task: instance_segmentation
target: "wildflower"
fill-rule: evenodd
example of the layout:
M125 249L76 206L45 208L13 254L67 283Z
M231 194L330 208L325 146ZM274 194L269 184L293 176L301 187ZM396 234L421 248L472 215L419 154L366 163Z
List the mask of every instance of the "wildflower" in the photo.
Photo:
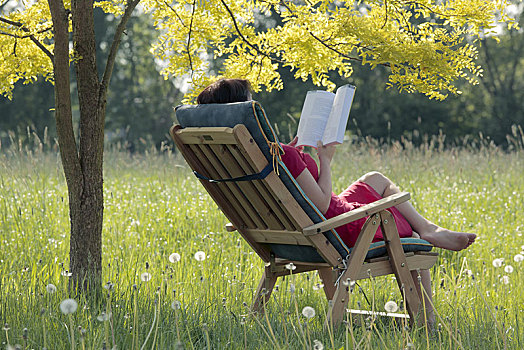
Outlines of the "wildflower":
M206 255L203 251L199 251L195 253L194 258L198 261L200 262L206 259Z
M508 283L509 285L510 281L509 276L505 275L501 278L501 281L502 283L507 285Z
M57 291L57 287L53 284L48 284L46 287L46 291L50 294L52 294L56 292Z
M68 277L72 276L72 273L67 270L63 270L61 273L62 276L67 277Z
M323 288L325 286L321 283L317 283L313 286L313 290L319 290Z
M176 311L176 310L180 310L181 308L181 304L178 300L174 300L171 304L171 308Z
M64 299L60 304L60 309L63 314L71 314L75 312L76 312L78 306L77 302L73 299Z
M492 263L494 267L497 267L495 268L501 267L503 263L503 259L499 258L495 258L497 259L494 259Z
M513 260L518 263L524 261L524 256L522 254L518 254L514 256Z
M295 270L296 268L296 267L293 263L289 263L285 265L286 269L290 270L291 271Z
M307 306L305 307L304 307L302 311L302 315L309 319L313 318L314 317L316 313L313 307Z
M398 305L393 301L389 301L387 302L386 302L384 307L387 312L392 313L396 312L398 309Z
M342 284L345 286L350 286L352 289L356 283L355 281L351 281L350 277L349 279L348 277L347 279L342 281Z
M169 261L172 263L176 263L176 262L180 261L181 258L179 254L177 253L172 253L169 257Z
M113 285L110 281L108 282L105 284L104 284L103 288L109 291L111 291L113 289Z
M506 265L504 269L505 272L509 274L510 273L512 273L514 269L513 268L511 265Z
M313 340L313 349L316 350L323 350L324 348L323 344L318 340L314 339L316 340Z
M143 282L147 282L151 280L152 277L150 273L146 272L145 272L141 274L141 279Z
M107 313L103 312L98 316L97 315L97 320L101 322L103 322L108 321L111 317L111 313Z

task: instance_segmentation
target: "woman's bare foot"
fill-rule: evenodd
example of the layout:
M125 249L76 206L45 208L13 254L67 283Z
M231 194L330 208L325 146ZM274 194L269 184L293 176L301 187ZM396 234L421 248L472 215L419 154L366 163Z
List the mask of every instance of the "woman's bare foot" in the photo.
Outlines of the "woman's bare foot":
M420 237L434 245L436 247L455 251L459 251L464 249L470 246L474 242L476 238L476 234L470 233L458 232L445 229L435 225L427 232L423 232L419 233Z

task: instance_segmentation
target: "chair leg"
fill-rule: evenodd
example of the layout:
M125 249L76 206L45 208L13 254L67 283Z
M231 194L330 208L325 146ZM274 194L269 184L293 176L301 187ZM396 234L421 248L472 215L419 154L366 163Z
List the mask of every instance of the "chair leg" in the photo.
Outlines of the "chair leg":
M355 282L360 271L372 240L380 224L380 215L373 215L367 219L363 226L359 236L347 263L347 268L343 273L334 295L333 300L329 309L327 322L337 326L342 321L349 299L349 286L344 285L344 282L348 280Z
M324 286L323 288L326 296L328 300L333 300L334 295L336 291L336 290L334 274L333 268L329 267L327 268L323 268L318 270L319 275L322 280Z
M394 273L402 295L405 299L408 312L410 316L410 323L417 322L419 325L424 324L424 317L421 317L422 305L422 301L419 294L416 289L415 282L411 274L403 251L395 222L391 213L387 211L380 212L381 220L381 225L391 266Z
M263 305L269 301L271 294L276 282L278 275L271 271L271 266L266 266L262 277L259 283L253 302L251 310L254 312L263 313L264 311Z

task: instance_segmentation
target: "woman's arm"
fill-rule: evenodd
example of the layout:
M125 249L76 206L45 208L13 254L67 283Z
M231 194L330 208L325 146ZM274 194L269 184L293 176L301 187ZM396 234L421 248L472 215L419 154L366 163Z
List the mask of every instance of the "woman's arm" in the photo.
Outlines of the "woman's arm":
M335 151L335 145L328 146L324 146L320 141L317 146L317 152L320 164L319 169L319 178L317 182L306 168L296 179L298 183L308 197L323 214L328 210L332 193L332 185L330 164Z

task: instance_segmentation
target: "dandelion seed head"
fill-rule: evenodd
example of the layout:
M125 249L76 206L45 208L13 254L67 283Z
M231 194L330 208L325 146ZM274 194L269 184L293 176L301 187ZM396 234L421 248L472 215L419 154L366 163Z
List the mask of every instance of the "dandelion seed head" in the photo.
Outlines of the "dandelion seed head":
M524 256L522 254L518 254L514 256L513 260L518 263L522 262L523 260L524 262Z
M289 263L285 265L286 269L290 270L291 271L295 270L296 268L296 267L293 263Z
M510 272L511 274L514 270L512 266L510 265L506 265L504 269L505 272L509 274Z
M103 312L101 314L97 316L97 320L101 322L105 322L109 320L111 317L111 313L107 313Z
M396 312L398 310L398 306L396 302L392 301L387 301L389 302L386 302L384 307L387 312L392 313Z
M313 318L314 317L316 313L314 308L309 306L307 306L302 309L302 315L309 319Z
M78 303L73 299L64 299L60 304L60 309L63 314L71 314L77 311Z
M150 281L152 277L150 273L146 272L142 273L140 277L141 279L141 281L146 282Z
M501 282L506 285L510 283L510 279L509 276L505 275L503 277L502 275Z
M56 292L57 291L57 287L53 284L48 284L46 287L46 291L50 294L52 294Z
M181 308L181 304L178 300L174 300L171 304L171 308L176 311L176 310L180 310Z
M290 283L290 288L289 290L291 294L294 294L296 289L294 284L292 283Z
M200 262L205 260L206 259L206 255L203 251L199 251L195 253L194 258L198 261Z
M176 263L176 262L180 261L181 258L179 254L177 253L172 253L169 257L169 261L172 263Z
M316 350L323 350L324 348L323 344L318 340L316 339L314 340L313 341L313 349Z
M494 259L492 263L495 268L501 267L503 263L503 259L499 258L495 258L497 259Z

